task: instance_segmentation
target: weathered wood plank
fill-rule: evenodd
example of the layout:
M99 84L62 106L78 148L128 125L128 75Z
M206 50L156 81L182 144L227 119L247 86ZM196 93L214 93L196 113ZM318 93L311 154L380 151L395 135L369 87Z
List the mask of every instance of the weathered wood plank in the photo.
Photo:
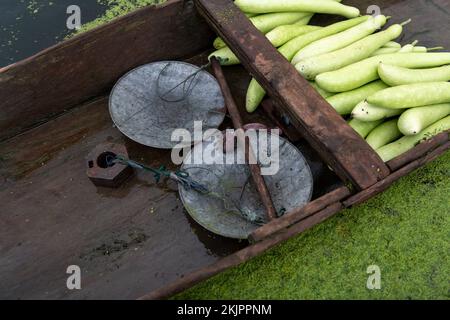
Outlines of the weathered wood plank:
M301 138L300 134L293 126L284 124L281 119L281 116L277 107L274 103L272 99L266 99L262 101L261 106L265 113L273 123L277 125L283 132L288 138L292 143L298 142Z
M353 194L345 185L313 201L302 207L294 210L277 219L266 224L256 230L249 236L249 241L254 242L261 241L269 236L302 220L309 217L328 206L345 198Z
M216 58L212 58L211 65L215 76L221 88L224 98L226 106L232 120L235 129L238 130L237 137L240 141L244 141L245 149L245 158L249 166L252 178L261 200L266 210L266 213L268 220L273 220L277 218L277 214L271 196L264 179L261 174L261 167L256 163L254 150L252 148L248 136L244 136L243 129L244 124L237 105L234 99L220 64Z
M281 56L265 37L256 29L232 1L224 0L195 0L199 10L209 23L232 49L242 63L262 85L269 94L286 113L290 115L298 129L304 137L343 180L352 182L359 189L364 189L372 185L389 174L389 170L379 157L370 147L354 130L350 128L342 117L302 78L291 64Z
M393 173L386 178L380 181L374 185L358 193L344 201L343 203L345 207L349 207L360 204L366 201L389 188L394 182L428 163L434 160L438 157L445 152L450 149L450 140L448 142L440 146L431 152L411 162L397 171Z
M446 131L419 144L414 148L407 152L387 162L387 164L391 171L395 171L399 169L405 165L421 157L443 144L447 143L450 139L450 131Z
M0 69L0 141L16 134L89 99L106 92L120 76L134 67L157 60L177 59L191 56L209 47L212 40L213 34L207 24L198 15L191 1L172 0L158 7L152 6L143 8L89 32L80 35L46 50L32 57L7 67Z

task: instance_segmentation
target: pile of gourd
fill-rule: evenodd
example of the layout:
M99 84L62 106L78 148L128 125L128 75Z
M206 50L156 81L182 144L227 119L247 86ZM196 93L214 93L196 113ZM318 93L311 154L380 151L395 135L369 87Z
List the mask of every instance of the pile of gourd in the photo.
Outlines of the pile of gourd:
M417 42L403 46L393 41L403 33L403 28L410 20L382 29L390 18L383 15L371 16L360 16L359 9L341 4L339 0L236 0L235 4L248 16L251 21L298 71L340 114L346 117L350 116L349 123L377 152L384 161L388 161L409 150L423 140L450 129L450 52L429 52L442 49L417 46ZM246 108L249 113L255 111L267 93L253 78L247 91ZM239 60L219 37L214 42L214 46L217 50L210 55L218 58L223 66L239 64ZM314 13L341 15L349 19L324 27L307 25Z

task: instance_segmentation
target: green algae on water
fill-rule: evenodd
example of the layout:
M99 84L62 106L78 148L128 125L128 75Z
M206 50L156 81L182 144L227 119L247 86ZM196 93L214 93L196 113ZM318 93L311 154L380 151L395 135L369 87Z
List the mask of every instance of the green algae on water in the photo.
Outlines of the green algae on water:
M165 2L164 0L96 0L101 4L107 6L106 12L100 17L92 21L82 25L81 29L78 30L75 34L81 33L92 29L96 27L106 23L120 16L124 15L133 11L139 8L149 5L156 5Z

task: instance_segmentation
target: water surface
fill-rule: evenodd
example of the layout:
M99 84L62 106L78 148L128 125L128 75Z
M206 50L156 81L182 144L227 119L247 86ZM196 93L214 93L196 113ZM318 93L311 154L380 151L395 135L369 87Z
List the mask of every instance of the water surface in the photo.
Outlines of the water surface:
M66 22L69 16L66 12L68 6L74 4L78 5L81 10L81 22L86 23L93 20L104 13L107 8L94 0L0 0L0 66L4 66L23 59L59 42L72 31L67 29Z

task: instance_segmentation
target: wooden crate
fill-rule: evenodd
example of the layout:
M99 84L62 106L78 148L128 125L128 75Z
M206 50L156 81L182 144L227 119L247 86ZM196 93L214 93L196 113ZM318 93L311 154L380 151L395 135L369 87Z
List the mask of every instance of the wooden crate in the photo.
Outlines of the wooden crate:
M31 264L4 280L4 285L14 288L5 298L108 298L166 298L218 273L243 262L331 217L343 209L363 202L386 189L396 180L434 159L450 148L449 132L441 134L386 164L308 84L250 23L248 19L229 0L200 0L190 1L172 0L158 7L147 7L48 49L16 64L0 69L0 201L5 204L1 218L8 223L0 226L0 232L5 235L3 260L14 261L13 266L0 263L0 274L5 274L16 265ZM305 206L267 224L254 232L250 238L251 244L232 245L233 249L223 253L223 258L208 256L201 240L193 241L188 220L182 217L181 203L171 194L159 193L158 188L142 189L139 181L149 178L141 174L120 191L96 190L84 176L83 158L93 146L106 140L122 142L128 145L131 157L147 159L159 163L170 159L166 152L142 147L124 138L112 125L107 109L107 96L112 86L124 73L142 64L159 60L176 59L202 64L206 59L216 32L220 34L237 55L245 68L233 67L225 70L234 94L241 108L250 73L263 85L275 105L294 118L296 133L300 133L339 177L342 183ZM417 17L418 23L405 32L413 39L419 31L428 30L432 44L449 45L446 26L437 18L450 10L448 0L435 0L432 7L426 1L384 0L379 5L398 19ZM134 228L143 224L149 231L139 256L125 250L122 256L99 257L89 254L114 235L127 235L127 225ZM60 284L65 282L64 267L78 262L93 272L98 272L97 277L91 275L83 293L68 292ZM150 206L176 213L160 217L146 215ZM258 113L246 119L270 122L274 120ZM369 6L371 1L346 1L362 9ZM23 222L31 219L36 225L25 227ZM317 21L330 22L330 17L320 16ZM121 262L117 270L104 267ZM32 261L40 261L40 268L34 269ZM42 295L46 291L52 291L52 296ZM156 200L148 201L154 195Z
M275 105L290 116L296 129L313 147L321 156L322 160L330 166L343 182L351 184L336 189L300 208L264 225L250 235L249 239L254 244L206 268L200 270L171 285L144 296L143 299L158 299L168 297L224 270L248 260L284 240L300 233L321 222L345 208L362 203L386 189L395 181L436 158L450 148L450 139L449 132L445 132L419 145L412 150L385 164L376 153L316 91L271 44L264 35L253 26L250 21L230 0L196 0L197 7L202 15L233 51L242 64L267 92Z

